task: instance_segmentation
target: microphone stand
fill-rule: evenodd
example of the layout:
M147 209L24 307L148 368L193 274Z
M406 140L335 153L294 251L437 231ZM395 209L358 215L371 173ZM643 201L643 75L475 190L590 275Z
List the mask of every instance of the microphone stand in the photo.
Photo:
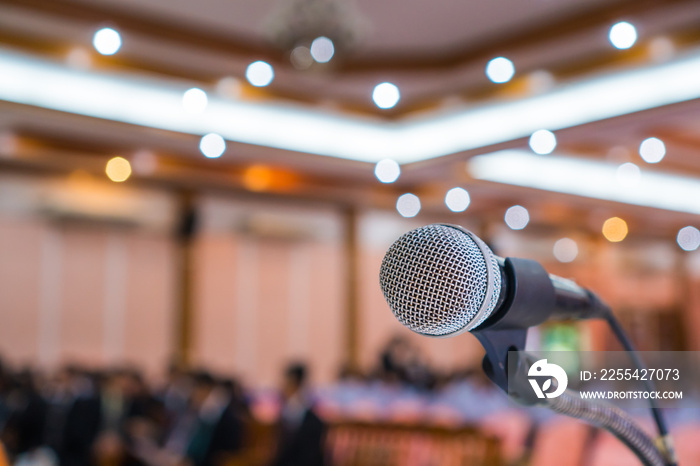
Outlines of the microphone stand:
M669 454L662 452L656 444L627 413L612 404L581 399L575 391L567 390L557 398L537 398L527 381L528 377L528 369L537 359L523 350L526 331L522 329L511 329L509 330L483 330L475 333L486 349L486 354L483 361L483 367L487 376L518 403L529 406L540 405L560 414L584 421L597 427L605 429L625 444L638 458L644 466L671 466L676 462L669 458ZM507 367L511 368L510 374Z

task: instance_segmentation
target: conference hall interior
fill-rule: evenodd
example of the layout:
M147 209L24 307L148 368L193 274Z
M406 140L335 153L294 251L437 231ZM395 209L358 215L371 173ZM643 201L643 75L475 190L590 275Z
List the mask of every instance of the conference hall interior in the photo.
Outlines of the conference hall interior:
M672 352L694 362L684 379L683 396L663 408L681 466L700 464L700 217L700 4L697 0L386 0L0 0L0 465L294 466L621 466L641 464L614 435L583 422L513 401L482 371L483 346L471 333L433 339L410 331L395 318L380 286L380 267L389 247L406 232L431 224L459 225L483 241L498 256L536 260L548 272L574 281L605 300L640 352ZM613 353L623 348L603 320L548 320L527 330L528 350ZM656 430L648 409L616 402L652 436ZM395 287L411 287L409 274L398 277Z

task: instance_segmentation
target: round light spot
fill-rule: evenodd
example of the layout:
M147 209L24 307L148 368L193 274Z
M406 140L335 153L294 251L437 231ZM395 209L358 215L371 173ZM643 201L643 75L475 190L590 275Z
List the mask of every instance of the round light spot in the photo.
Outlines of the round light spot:
M627 49L633 46L637 39L637 32L635 27L631 24L627 22L619 22L612 26L609 32L609 39L613 46L618 49Z
M622 219L618 217L613 217L606 220L603 225L602 232L604 236L608 241L613 242L619 242L625 239L628 233L628 228L626 222Z
M274 77L274 72L271 65L263 61L255 61L248 66L246 72L246 77L250 84L257 87L264 87L270 84Z
M515 69L512 61L504 57L498 57L489 61L486 68L486 74L489 79L490 80L495 83L504 83L510 81L514 75Z
M666 153L665 144L660 139L653 137L644 140L639 147L639 153L643 160L648 163L658 163L663 159Z
M529 222L529 213L526 208L519 205L515 205L507 209L504 219L507 226L514 230L521 230L526 227Z
M197 114L201 113L205 110L208 103L207 95L202 89L196 88L191 88L183 94L182 102L185 109L188 113Z
M553 254L558 261L565 263L569 263L576 259L578 252L578 248L577 244L573 239L567 238L561 238L554 243L553 250Z
M531 93L536 94L540 94L550 90L556 85L556 79L551 72L544 70L537 70L530 73L527 78L527 85Z
M115 182L122 182L127 180L130 176L132 172L131 166L128 160L122 157L114 157L109 160L105 168L105 172L109 179Z
M400 99L400 93L397 86L389 82L385 82L375 86L372 96L373 100L378 107L384 109L388 109L394 107Z
M294 68L300 70L305 70L312 66L314 61L309 48L304 46L296 46L290 54L290 60Z
M555 135L551 131L545 130L536 130L531 136L529 140L529 145L534 152L541 155L550 154L556 147L557 143Z
M465 211L468 207L470 203L470 197L468 192L464 189L459 187L451 188L446 194L445 199L445 204L451 211L456 212L461 212Z
M650 57L654 62L663 62L673 58L676 52L676 47L673 41L667 37L656 37L650 41L648 49Z
M400 174L400 168L399 164L395 161L391 159L383 159L376 164L374 173L378 180L384 183L393 183L399 178Z
M146 150L137 150L131 158L133 171L141 175L151 175L156 171L158 163L156 155L152 151Z
M617 168L616 173L616 178L619 184L624 187L629 188L636 186L640 183L641 179L641 172L638 166L632 163L623 163Z
M335 51L333 42L327 37L322 36L315 39L312 43L310 49L310 53L314 60L319 63L326 63L330 61L333 56Z
M98 52L103 55L113 55L121 48L122 42L119 32L111 28L102 28L95 33L93 37L93 45Z
M409 218L414 217L420 212L421 206L420 199L415 195L410 193L406 193L399 197L396 204L396 208L399 214L404 217Z
M231 98L236 98L240 97L242 90L242 85L239 79L229 76L227 76L220 79L216 84L216 92L220 95Z
M246 188L253 191L265 191L271 187L273 180L273 173L271 169L262 165L253 165L245 170L243 177L243 183Z
M92 61L91 52L85 48L79 47L73 47L68 53L66 57L66 64L71 67L79 69L89 69L92 65Z
M680 229L677 236L677 243L683 250L688 251L692 251L697 250L700 246L700 230L692 226L687 226Z
M201 138L199 147L203 155L208 158L217 158L221 156L224 152L226 148L226 144L224 140L220 135L213 133L209 133Z

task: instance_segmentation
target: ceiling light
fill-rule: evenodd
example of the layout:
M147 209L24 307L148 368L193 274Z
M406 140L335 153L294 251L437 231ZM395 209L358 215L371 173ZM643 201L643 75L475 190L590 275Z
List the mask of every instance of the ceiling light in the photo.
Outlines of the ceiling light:
M531 136L529 140L529 144L531 148L535 153L543 155L551 153L555 148L557 143L555 135L551 131L545 130L539 130L534 132Z
M335 115L294 105L265 102L247 102L210 95L206 112L195 119L182 111L182 89L156 80L92 71L79 71L57 63L38 59L0 48L0 100L143 126L197 135L213 132L237 142L374 163L387 157L403 164L461 152L529 136L538 129L547 128L551 131L680 102L700 98L700 53L655 66L632 70L562 86L550 92L531 97L473 108L450 114L396 122L381 122L358 117Z
M561 238L554 243L553 250L553 254L558 261L564 263L569 263L575 260L578 254L578 248L577 244L573 239L569 238Z
M468 192L464 189L460 187L456 187L449 190L446 194L445 199L445 203L448 208L453 212L461 212L465 211L468 207L470 203L470 197Z
M408 218L414 217L420 212L421 206L420 200L415 194L407 193L400 196L397 201L396 206L398 213L402 216Z
M197 114L202 113L206 108L208 102L207 95L204 91L198 88L191 88L183 94L182 102L185 109L188 113Z
M616 179L620 185L626 188L632 188L640 184L641 178L641 172L638 166L632 163L624 163L619 166L616 170Z
M529 212L523 207L519 205L516 205L508 208L504 217L505 222L508 227L514 230L521 230L525 228L529 222Z
M271 65L263 61L257 61L250 64L247 68L246 73L246 77L250 84L257 87L264 87L269 85L272 81L274 77L274 72Z
M122 157L114 157L109 160L105 168L105 172L109 179L115 182L122 182L127 180L130 176L132 172L131 167L129 161Z
M633 46L637 39L637 32L635 27L631 24L627 22L619 22L612 26L609 32L609 39L613 46L618 49L627 49Z
M660 162L664 157L666 153L665 144L660 139L653 137L645 139L639 146L639 153L644 161L651 164Z
M700 230L692 226L687 226L680 229L677 236L677 243L683 250L688 251L692 251L697 250L700 246Z
M226 148L225 140L219 135L214 133L209 133L201 138L199 147L203 155L208 158L217 158L221 156L224 152Z
M93 45L98 52L103 55L113 55L121 48L122 42L119 32L111 28L102 28L95 33L93 37Z
M319 63L326 63L330 61L333 56L335 51L333 42L328 37L322 36L315 39L312 43L310 49L310 53L314 60Z
M375 103L379 108L386 109L392 108L397 104L400 99L400 93L397 86L389 82L385 82L375 86L372 96Z
M510 81L514 75L515 69L512 61L504 57L498 57L489 61L486 68L486 75L493 83L504 83Z
M399 178L400 174L400 168L399 164L395 161L391 159L383 159L376 164L374 173L378 180L384 183L393 183Z
M625 239L628 233L628 228L626 222L622 219L618 217L613 217L606 220L603 225L602 230L603 235L608 241L613 242L620 242Z
M618 164L573 157L557 154L556 157L534 155L526 151L507 150L473 157L468 163L468 170L474 178L490 181L611 201L696 214L700 214L700 179L645 170L641 172L639 183L632 187L623 186L617 182Z

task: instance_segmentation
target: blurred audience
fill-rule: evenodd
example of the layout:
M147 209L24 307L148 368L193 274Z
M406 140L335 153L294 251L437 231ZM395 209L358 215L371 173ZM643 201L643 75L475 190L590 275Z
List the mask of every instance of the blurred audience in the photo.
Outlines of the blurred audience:
M307 367L303 364L291 364L285 371L282 387L283 405L281 413L277 449L277 453L273 462L273 466L322 466L324 462L323 445L326 427L324 423L315 412L311 395L307 382Z
M188 370L171 364L162 385L150 386L136 369L124 367L96 371L69 365L50 374L24 369L14 370L0 361L0 465L63 466L240 466L319 466L330 463L325 455L327 433L335 423L347 421L396 423L460 428L468 425L500 440L501 452L506 461L522 461L530 456L534 447L543 444L537 433L546 432L554 416L546 410L520 408L494 387L477 367L444 374L428 364L422 353L408 340L393 337L379 353L375 368L368 376L349 366L342 368L337 382L322 388L311 387L308 367L302 363L291 364L284 369L279 390L273 394L268 390L247 391L236 379L219 377L203 370ZM698 430L697 415L700 411L696 397L690 397L677 409L666 411L672 425L686 426L692 433Z

